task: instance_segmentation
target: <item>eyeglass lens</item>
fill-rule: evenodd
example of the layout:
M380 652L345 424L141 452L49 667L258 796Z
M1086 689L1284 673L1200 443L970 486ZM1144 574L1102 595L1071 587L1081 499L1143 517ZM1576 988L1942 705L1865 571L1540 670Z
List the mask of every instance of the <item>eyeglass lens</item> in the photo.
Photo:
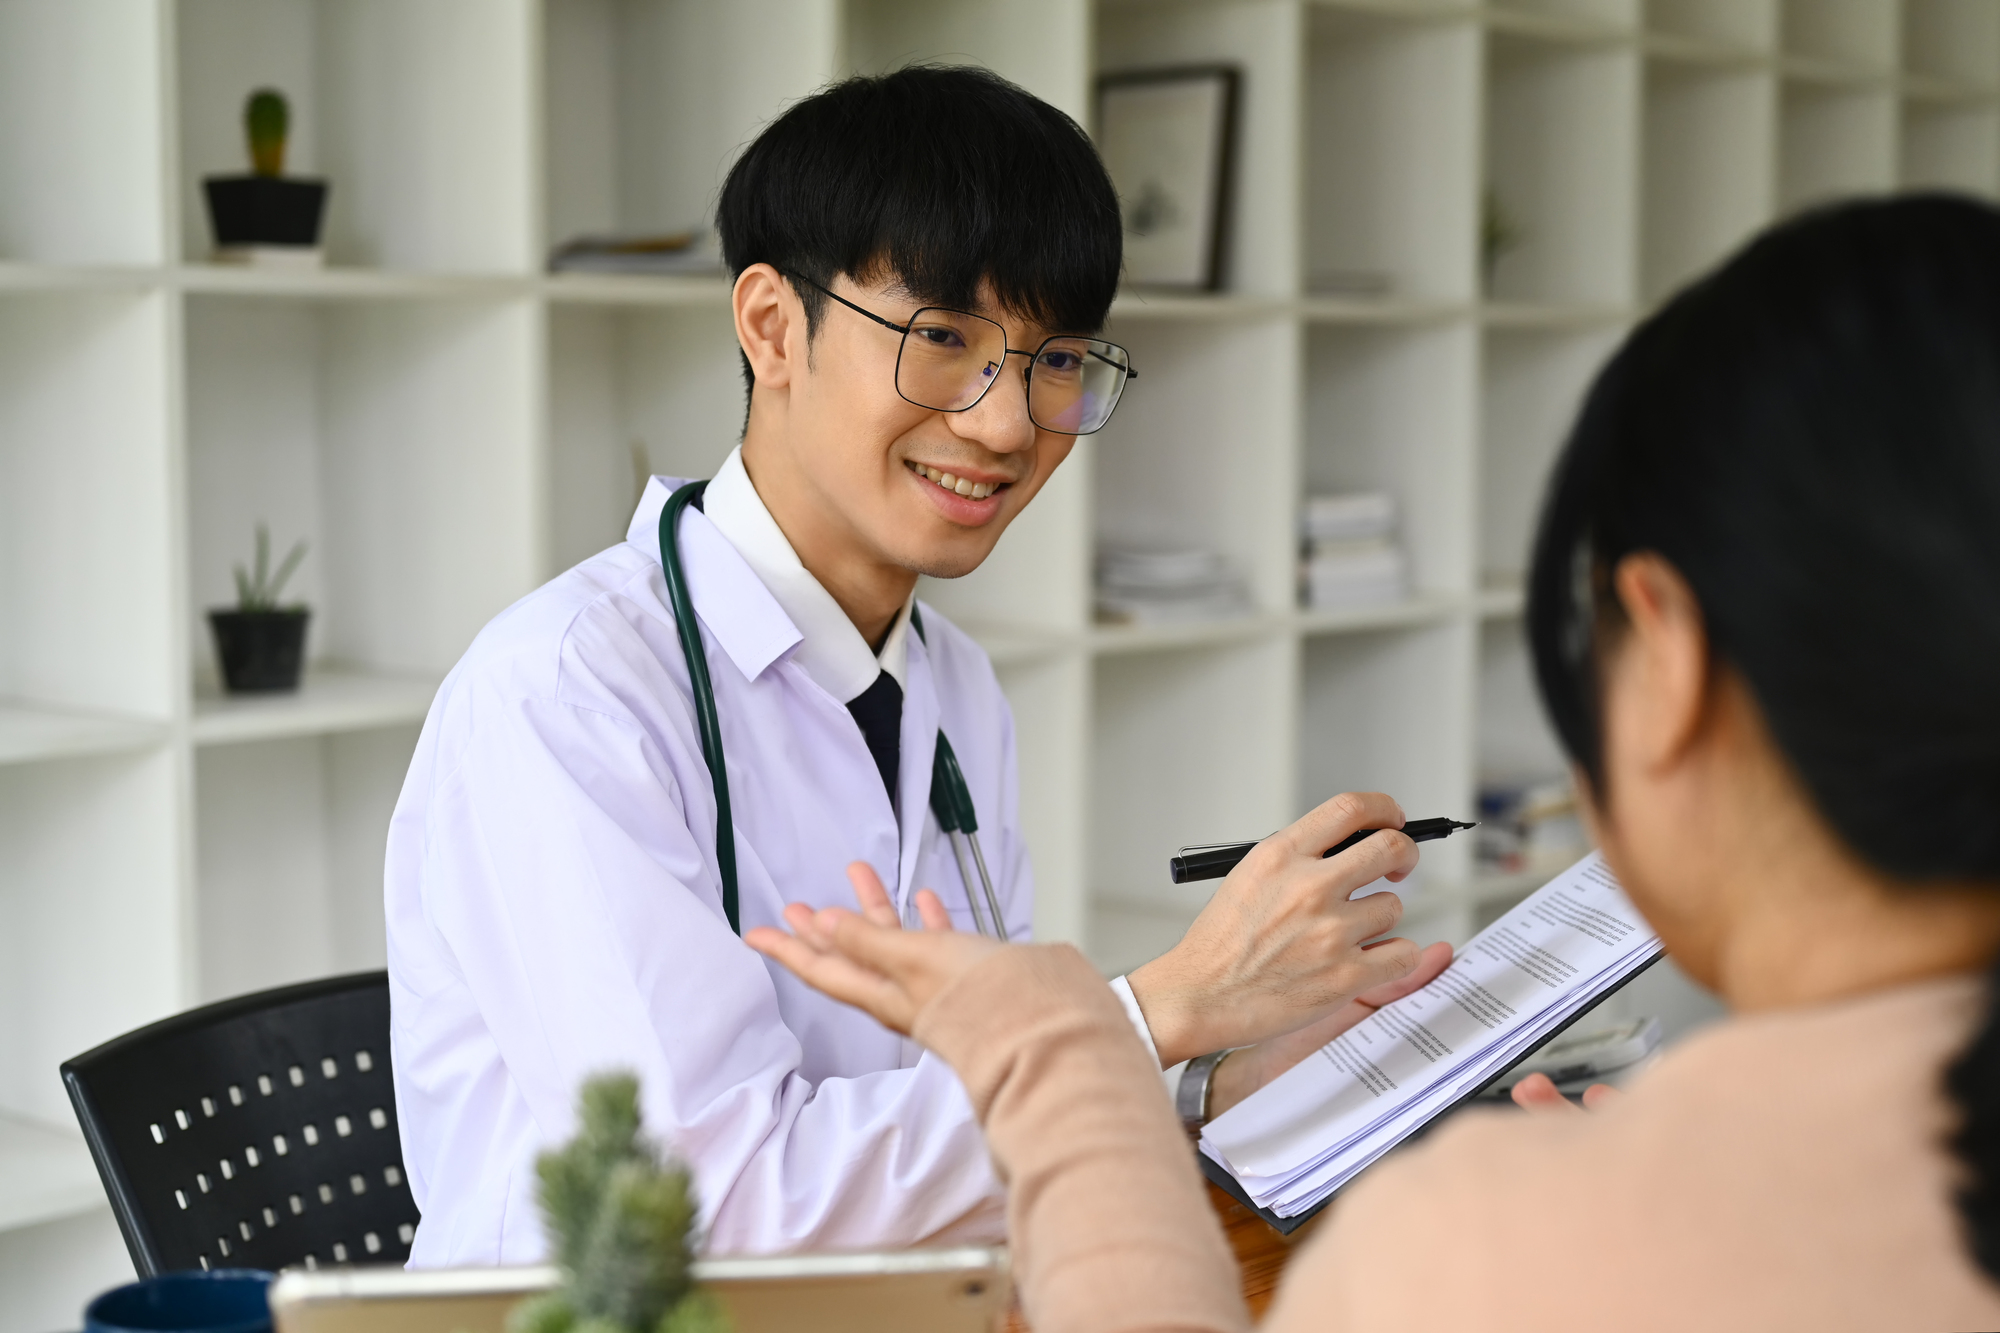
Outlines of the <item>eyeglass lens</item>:
M999 323L963 312L927 307L911 317L898 360L896 386L902 396L916 405L942 411L962 411L978 403L1007 361L1006 335ZM1031 420L1042 429L1069 434L1090 434L1104 426L1123 391L1127 368L1127 354L1115 344L1078 336L1046 339L1034 356L1028 375L1028 409Z

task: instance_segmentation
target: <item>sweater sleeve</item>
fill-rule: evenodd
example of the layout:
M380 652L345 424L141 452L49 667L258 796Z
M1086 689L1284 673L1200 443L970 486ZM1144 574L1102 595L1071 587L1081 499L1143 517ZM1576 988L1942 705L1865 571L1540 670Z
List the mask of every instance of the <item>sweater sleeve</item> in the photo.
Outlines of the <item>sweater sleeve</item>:
M1035 944L999 950L933 999L918 1016L913 1036L954 1066L965 1084L1009 1194L1009 1221L1024 1312L1038 1333L1107 1333L1112 1330L1237 1331L1250 1327L1231 1254L1205 1197L1185 1137L1159 1090L1159 1074L1108 986L1073 947Z

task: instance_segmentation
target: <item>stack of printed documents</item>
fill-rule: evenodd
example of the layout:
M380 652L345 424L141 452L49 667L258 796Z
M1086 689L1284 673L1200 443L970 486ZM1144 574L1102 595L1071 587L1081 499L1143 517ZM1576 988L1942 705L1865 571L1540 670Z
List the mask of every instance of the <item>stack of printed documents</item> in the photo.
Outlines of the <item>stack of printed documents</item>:
M1464 946L1451 966L1428 986L1385 1007L1205 1126L1200 1150L1228 1172L1254 1204L1281 1219L1309 1213L1399 1142L1521 1060L1659 956L1661 943L1628 900L1599 854L1593 853L1522 902Z

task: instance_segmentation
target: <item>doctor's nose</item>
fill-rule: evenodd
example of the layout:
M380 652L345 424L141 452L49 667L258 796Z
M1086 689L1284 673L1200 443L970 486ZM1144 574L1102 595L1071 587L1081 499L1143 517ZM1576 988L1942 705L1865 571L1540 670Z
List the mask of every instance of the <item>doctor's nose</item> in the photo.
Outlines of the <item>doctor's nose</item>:
M1016 368L1010 355L1008 365L976 405L964 411L944 414L955 435L977 443L994 453L1009 453L1024 450L1033 444L1037 432L1028 412L1027 387L1024 374Z

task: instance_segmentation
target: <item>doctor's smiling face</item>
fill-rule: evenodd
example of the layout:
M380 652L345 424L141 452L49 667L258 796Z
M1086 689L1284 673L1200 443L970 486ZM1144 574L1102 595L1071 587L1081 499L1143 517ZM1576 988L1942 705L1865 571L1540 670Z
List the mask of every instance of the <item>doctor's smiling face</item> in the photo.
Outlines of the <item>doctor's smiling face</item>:
M1126 381L1119 348L1087 341L1106 319L1122 263L1122 231L1117 196L1087 135L1064 113L984 70L915 66L878 79L853 79L795 104L763 131L731 169L717 208L717 227L734 281L733 314L750 396L741 457L755 488L802 561L872 643L887 628L922 573L951 579L972 572L1085 434L1096 428Z
M796 285L766 263L739 274L734 295L738 337L755 377L743 458L759 493L806 563L859 623L893 615L918 573L952 579L975 569L1074 447L1077 436L1041 429L1029 415L1029 356L1006 355L989 389L969 408L948 411L911 400L948 403L957 384L920 381L919 357L948 358L971 334L953 314L933 308L906 336L861 312L904 327L927 305L894 276L834 277L813 331ZM1004 308L984 281L968 311L1000 326L1008 348L1032 352L1058 331ZM1069 368L1075 354L1058 347L1038 365L1044 388Z

